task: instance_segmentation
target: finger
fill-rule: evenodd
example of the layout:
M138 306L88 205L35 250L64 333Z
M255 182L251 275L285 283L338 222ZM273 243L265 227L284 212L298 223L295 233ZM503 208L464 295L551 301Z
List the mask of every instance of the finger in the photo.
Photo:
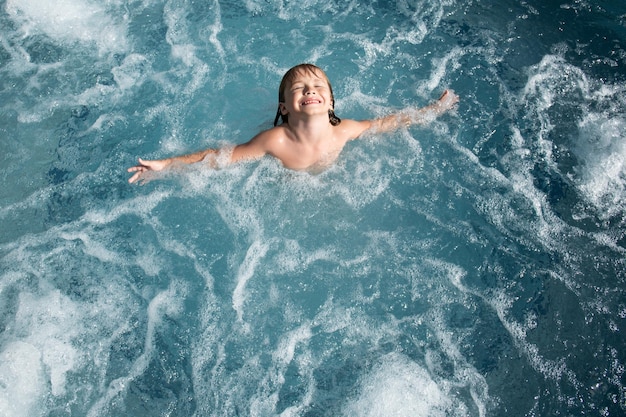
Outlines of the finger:
M138 166L146 167L147 168L151 168L155 161L151 160L143 160L142 158L138 158L138 162L139 162Z
M148 170L148 168L144 166L135 166L128 168L127 172L143 172L147 170Z
M140 172L136 172L131 178L129 178L128 182L131 183L131 184L135 182L141 177L142 171L138 171Z

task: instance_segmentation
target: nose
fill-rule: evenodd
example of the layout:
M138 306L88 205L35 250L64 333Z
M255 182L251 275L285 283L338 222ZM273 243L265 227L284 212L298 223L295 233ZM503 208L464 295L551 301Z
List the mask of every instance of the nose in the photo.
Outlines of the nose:
M306 95L315 94L316 94L316 92L314 88L312 87L306 87L304 94Z

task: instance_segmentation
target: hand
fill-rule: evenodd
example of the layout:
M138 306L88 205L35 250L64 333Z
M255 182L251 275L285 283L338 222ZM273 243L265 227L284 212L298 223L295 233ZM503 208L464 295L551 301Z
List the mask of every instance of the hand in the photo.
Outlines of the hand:
M453 90L446 89L438 100L437 105L442 112L450 109L454 107L459 101L459 96L455 94Z
M129 179L129 183L133 183L141 179L144 173L151 171L160 171L166 168L172 161L168 159L148 161L140 158L138 160L139 164L128 169L127 172L135 172L135 174Z
M446 89L437 101L432 103L428 106L417 109L410 109L404 112L404 115L401 121L406 125L415 124L421 124L423 125L431 122L444 113L453 108L459 101L459 97L451 90Z

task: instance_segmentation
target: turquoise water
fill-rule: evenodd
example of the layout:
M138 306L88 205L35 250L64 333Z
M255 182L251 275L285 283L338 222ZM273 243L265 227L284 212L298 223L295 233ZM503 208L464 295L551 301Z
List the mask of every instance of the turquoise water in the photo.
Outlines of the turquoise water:
M626 414L626 271L626 6L606 1L410 1L190 1L0 0L0 302L0 416L388 416L617 416ZM457 110L428 125L350 142L334 166L316 175L286 170L270 158L213 171L196 167L137 186L129 185L127 169L138 157L155 158L245 141L273 123L279 80L290 66L310 61L325 69L334 86L337 116L362 120L409 106L424 106L450 87L462 97Z

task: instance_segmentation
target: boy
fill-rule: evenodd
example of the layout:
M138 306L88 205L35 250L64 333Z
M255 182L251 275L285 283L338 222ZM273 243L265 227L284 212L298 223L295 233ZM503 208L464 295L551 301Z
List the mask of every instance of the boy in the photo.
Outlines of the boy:
M294 170L312 170L329 165L335 160L347 142L360 137L365 131L388 132L408 125L429 122L453 107L460 100L452 91L446 90L437 102L420 109L410 109L384 117L372 120L341 120L334 113L334 98L331 85L325 73L319 68L311 64L301 64L292 68L284 75L279 88L279 106L273 128L261 132L246 143L235 146L227 157L229 163L260 158L268 154L280 160L285 167ZM208 149L192 154L151 161L139 159L139 164L127 170L135 173L128 181L133 183L141 179L144 173L151 171L160 171L175 163L191 164L202 161L209 155L218 155L219 149ZM282 118L282 124L277 125L278 118Z

